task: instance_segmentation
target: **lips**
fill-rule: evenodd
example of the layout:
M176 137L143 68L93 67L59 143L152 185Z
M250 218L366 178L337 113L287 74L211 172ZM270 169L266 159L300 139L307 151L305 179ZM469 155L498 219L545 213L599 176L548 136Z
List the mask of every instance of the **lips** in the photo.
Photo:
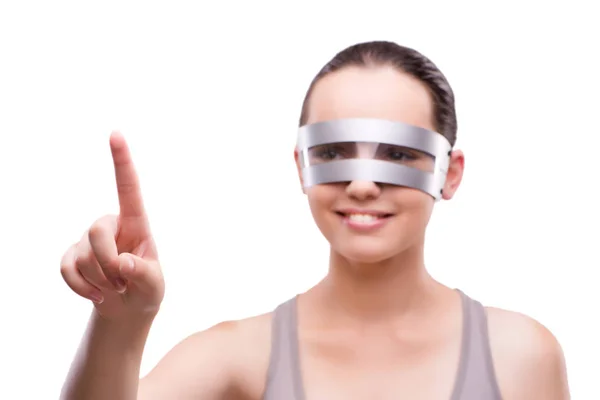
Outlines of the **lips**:
M380 218L390 218L393 214L388 212L372 210L361 210L347 209L343 210L336 211L337 214L341 216L349 219L358 220L372 220Z
M342 219L343 223L352 230L363 232L368 232L376 230L384 226L393 215L393 214L387 212L375 210L368 210L347 209L336 211L336 212Z

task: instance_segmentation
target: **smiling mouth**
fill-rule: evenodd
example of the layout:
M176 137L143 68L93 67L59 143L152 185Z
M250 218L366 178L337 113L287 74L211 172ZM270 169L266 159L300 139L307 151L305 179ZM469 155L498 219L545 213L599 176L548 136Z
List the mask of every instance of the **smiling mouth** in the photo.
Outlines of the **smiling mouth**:
M372 222L383 219L389 218L393 216L393 214L385 213L364 213L356 212L348 213L337 211L336 214L351 221L361 223L367 223Z

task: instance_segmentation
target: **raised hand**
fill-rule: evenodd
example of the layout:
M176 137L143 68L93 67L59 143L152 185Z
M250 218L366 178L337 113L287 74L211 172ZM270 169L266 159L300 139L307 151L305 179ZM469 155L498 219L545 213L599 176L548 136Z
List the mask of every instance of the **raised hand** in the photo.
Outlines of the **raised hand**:
M126 141L120 133L114 131L110 138L110 144L114 166L120 210L119 215L109 215L96 220L85 233L79 242L71 246L64 255L61 262L61 273L68 286L77 294L92 301L101 316L110 319L129 318L144 314L156 314L164 297L165 286L155 243L152 236L147 215L144 208L139 182Z

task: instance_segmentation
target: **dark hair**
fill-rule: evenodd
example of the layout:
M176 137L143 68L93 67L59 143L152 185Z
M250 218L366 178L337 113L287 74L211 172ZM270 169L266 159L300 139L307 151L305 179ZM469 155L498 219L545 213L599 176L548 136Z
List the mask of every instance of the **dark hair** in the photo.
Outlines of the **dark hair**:
M434 110L434 124L437 131L449 140L452 146L456 143L457 123L454 94L451 87L446 78L433 62L416 50L387 41L372 41L353 45L343 50L337 54L320 70L311 83L304 99L300 119L300 126L306 125L308 117L308 103L315 84L322 78L329 74L345 67L356 66L372 67L390 65L418 79L427 86L432 97Z

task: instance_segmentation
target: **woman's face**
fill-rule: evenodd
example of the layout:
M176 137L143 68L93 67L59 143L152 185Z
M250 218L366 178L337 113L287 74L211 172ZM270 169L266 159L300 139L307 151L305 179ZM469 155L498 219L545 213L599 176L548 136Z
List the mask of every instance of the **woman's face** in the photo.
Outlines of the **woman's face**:
M390 185L382 185L367 181L354 181L349 183L315 185L305 190L315 222L334 250L349 260L364 263L373 263L389 259L412 247L422 245L426 228L432 212L434 201L428 194L415 189ZM432 101L426 86L418 80L391 67L364 68L348 67L326 76L315 85L308 106L308 124L342 118L375 118L399 121L435 131ZM450 198L458 186L462 173L463 161L462 154L455 152L452 157L443 198ZM430 160L416 158L411 162L420 163L423 169ZM296 160L300 174L299 160L296 152ZM373 216L367 213L378 213Z

